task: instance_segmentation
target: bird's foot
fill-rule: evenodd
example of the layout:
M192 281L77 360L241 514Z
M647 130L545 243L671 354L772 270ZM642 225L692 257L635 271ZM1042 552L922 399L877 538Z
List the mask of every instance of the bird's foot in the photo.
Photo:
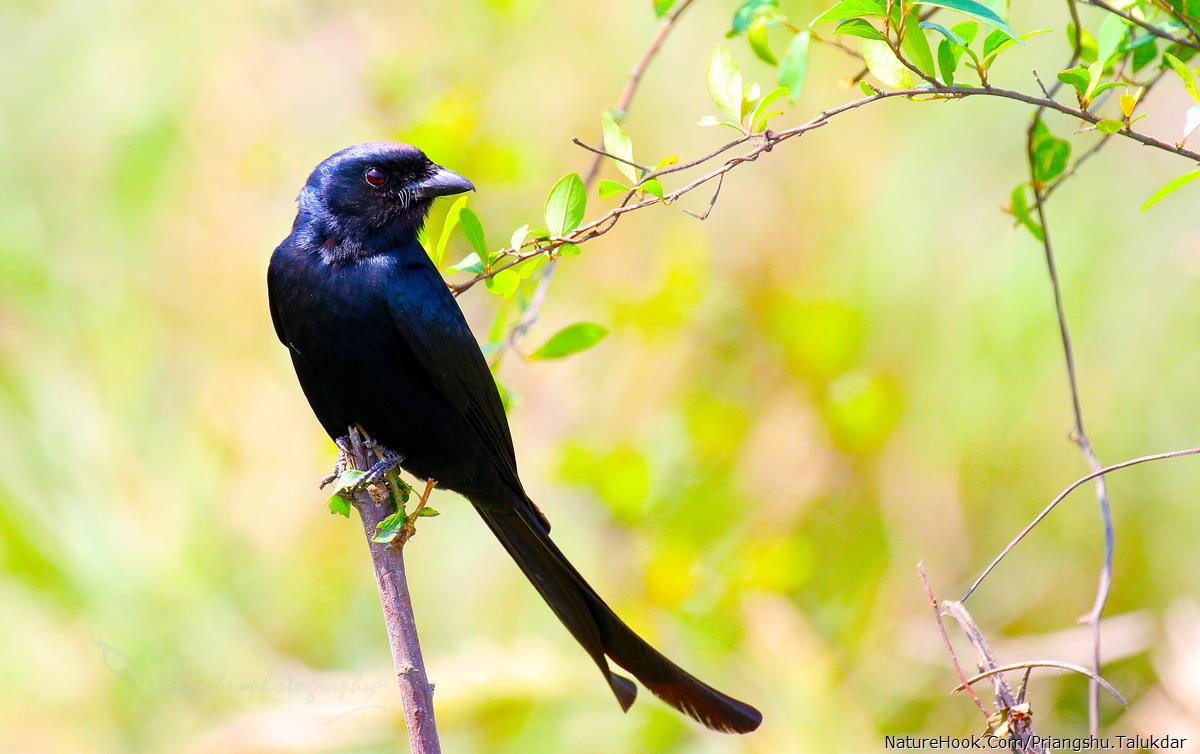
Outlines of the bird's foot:
M322 479L319 488L323 489L337 480L347 468L350 460L349 441L349 437L342 437L335 440L339 453L332 474Z
M359 491L373 484L386 477L391 471L399 469L403 460L403 456L385 448L369 437L363 444L365 449L370 453L374 454L378 459L355 484L354 488Z

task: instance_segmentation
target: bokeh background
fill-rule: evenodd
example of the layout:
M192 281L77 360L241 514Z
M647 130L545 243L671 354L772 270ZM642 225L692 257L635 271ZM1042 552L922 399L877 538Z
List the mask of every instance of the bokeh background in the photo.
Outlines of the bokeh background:
M406 747L374 582L358 523L330 516L316 487L335 455L306 406L266 312L264 266L293 219L295 193L314 164L345 144L382 139L410 140L478 184L471 202L497 244L522 222L539 224L546 189L562 174L588 164L570 136L591 137L657 25L647 1L460 0L430 3L6 1L0 7L0 539L0 748L7 752L386 752ZM510 414L526 486L554 523L557 540L621 614L688 669L764 709L762 731L736 739L705 732L647 696L623 716L593 669L463 501L443 493L407 556L446 749L465 752L864 752L881 750L883 734L978 733L983 723L968 699L947 695L955 683L914 570L924 559L937 592L952 598L1011 535L1085 466L1069 441L1069 397L1041 249L1000 210L1023 171L1024 107L975 99L945 104L885 102L847 116L729 175L718 207L704 224L673 208L639 212L561 266L531 346L571 321L598 321L612 332L597 348L558 363L505 359L500 376L516 398ZM1144 197L1189 165L1139 147L1115 142L1053 198L1052 219L1092 440L1105 461L1198 444L1200 243L1193 190L1141 214ZM1103 700L1106 729L1200 736L1200 571L1196 568L1200 464L1187 459L1139 467L1111 479L1118 558L1106 637L1109 678L1132 699L1129 711ZM1087 636L1074 621L1091 606L1102 544L1093 495L1082 489L1016 551L970 603L1003 660L1051 657L1086 662ZM700 153L728 136L693 124L708 112L704 64L730 24L731 0L697 0L650 70L625 122L642 161ZM1017 29L1058 28L1000 62L994 80L1032 91L1031 67L1053 73L1065 54L1058 5L1016 2L1010 18ZM1086 680L1041 671L1030 693L1041 731L1062 736L1086 731ZM795 123L850 97L854 60L815 46L807 92L779 123ZM1174 141L1188 99L1175 83L1152 93L1146 130ZM459 299L482 339L501 302L480 287ZM770 81L771 72L730 41L748 76ZM793 18L811 18L824 3L784 2ZM1079 150L1092 138L1050 121ZM450 262L469 251L455 236Z

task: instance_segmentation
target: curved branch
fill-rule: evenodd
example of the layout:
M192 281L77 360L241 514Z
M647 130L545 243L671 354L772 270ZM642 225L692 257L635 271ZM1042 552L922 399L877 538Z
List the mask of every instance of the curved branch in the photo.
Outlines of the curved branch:
M1110 473L1144 463L1200 454L1200 447L1139 457L1103 468L1081 477L1063 490L1028 524L1016 535L978 576L967 590L960 601L965 602L1009 552L1031 531L1060 503L1076 489L1092 480Z
M951 693L957 693L980 681L1000 673L1029 668L1044 667L1061 669L1085 675L1102 687L1124 706L1128 708L1128 703L1121 693L1107 681L1092 670L1076 664L1063 661L1051 660L1039 660L1007 664L986 670L967 680L953 689Z

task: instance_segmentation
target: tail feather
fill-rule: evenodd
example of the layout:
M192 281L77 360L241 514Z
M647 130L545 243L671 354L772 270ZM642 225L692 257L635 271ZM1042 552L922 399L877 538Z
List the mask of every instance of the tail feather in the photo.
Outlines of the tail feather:
M475 505L481 516L554 612L600 668L622 708L627 711L636 698L636 687L627 679L611 671L605 656L630 673L662 700L712 729L727 732L745 733L755 730L761 722L761 714L753 707L721 693L687 673L656 650L624 624L574 568L551 540L535 514L522 503L515 508L499 509L489 506Z

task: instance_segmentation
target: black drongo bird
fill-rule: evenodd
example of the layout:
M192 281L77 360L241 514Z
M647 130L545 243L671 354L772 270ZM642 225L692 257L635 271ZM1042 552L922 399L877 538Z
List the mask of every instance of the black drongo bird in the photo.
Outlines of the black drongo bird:
M758 728L762 715L754 708L721 693L679 668L632 631L595 592L550 539L548 521L527 496L520 481L510 431L492 374L453 296L417 237L434 198L474 190L469 180L435 164L415 147L393 143L372 143L347 148L326 159L310 175L298 198L298 213L289 236L273 252L268 273L270 308L277 335L288 349L303 390L322 427L336 440L354 425L402 458L401 466L420 479L432 479L467 498L553 611L597 664L623 709L627 710L636 698L636 685L610 670L606 656L675 708L716 730L744 733Z

